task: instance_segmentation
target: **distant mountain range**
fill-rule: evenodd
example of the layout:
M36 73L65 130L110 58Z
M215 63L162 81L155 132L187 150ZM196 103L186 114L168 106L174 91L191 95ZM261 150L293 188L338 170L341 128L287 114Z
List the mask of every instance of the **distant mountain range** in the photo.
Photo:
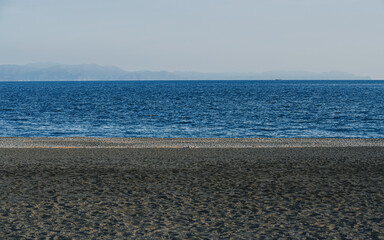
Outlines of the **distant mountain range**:
M154 71L126 71L117 67L111 66L101 66L93 64L72 65L52 64L29 64L25 65L0 65L0 81L61 81L70 80L74 81L89 80L273 80L277 79L290 80L369 80L370 76L358 76L349 73L334 71L322 73L316 73L301 71L273 71L258 73L230 73L232 72L223 73L182 72Z

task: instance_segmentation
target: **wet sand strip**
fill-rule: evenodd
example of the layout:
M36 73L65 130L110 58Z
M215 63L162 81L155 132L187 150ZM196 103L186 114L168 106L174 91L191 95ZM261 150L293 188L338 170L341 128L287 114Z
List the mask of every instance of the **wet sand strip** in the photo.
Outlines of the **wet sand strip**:
M384 147L384 139L358 139L348 138L344 139L330 138L97 138L75 137L52 138L40 137L29 138L11 137L0 137L0 148L256 148L279 147L377 147L379 146Z
M0 239L32 239L36 238L63 239L265 239L273 238L310 239L328 238L343 239L384 239L384 148L380 146L365 147L288 147L244 148L52 148L0 148Z

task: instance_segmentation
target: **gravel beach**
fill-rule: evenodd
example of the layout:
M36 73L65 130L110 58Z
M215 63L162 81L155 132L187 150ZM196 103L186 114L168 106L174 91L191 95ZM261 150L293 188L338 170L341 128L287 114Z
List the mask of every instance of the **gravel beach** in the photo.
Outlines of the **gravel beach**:
M0 239L279 239L384 239L384 141L379 139L201 139L119 139L69 138L56 139L39 138L0 138Z

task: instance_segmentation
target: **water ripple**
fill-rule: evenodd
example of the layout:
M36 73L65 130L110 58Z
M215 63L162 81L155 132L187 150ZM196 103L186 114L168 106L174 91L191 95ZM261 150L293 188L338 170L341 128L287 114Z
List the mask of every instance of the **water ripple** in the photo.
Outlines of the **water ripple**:
M136 81L118 82L105 81L103 82L0 82L0 136L12 136L25 137L40 136L51 137L74 136L101 137L275 137L283 138L287 137L384 138L384 82L380 81L150 81L140 82Z

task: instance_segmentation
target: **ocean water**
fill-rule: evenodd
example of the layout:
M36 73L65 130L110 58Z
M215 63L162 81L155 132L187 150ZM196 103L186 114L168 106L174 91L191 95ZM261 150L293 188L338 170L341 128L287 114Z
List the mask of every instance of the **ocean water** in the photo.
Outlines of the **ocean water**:
M73 136L96 137L210 137L227 138L231 137L246 138L250 137L297 138L309 137L354 138L384 138L384 81L96 81L92 82L0 82L0 137L66 137Z

